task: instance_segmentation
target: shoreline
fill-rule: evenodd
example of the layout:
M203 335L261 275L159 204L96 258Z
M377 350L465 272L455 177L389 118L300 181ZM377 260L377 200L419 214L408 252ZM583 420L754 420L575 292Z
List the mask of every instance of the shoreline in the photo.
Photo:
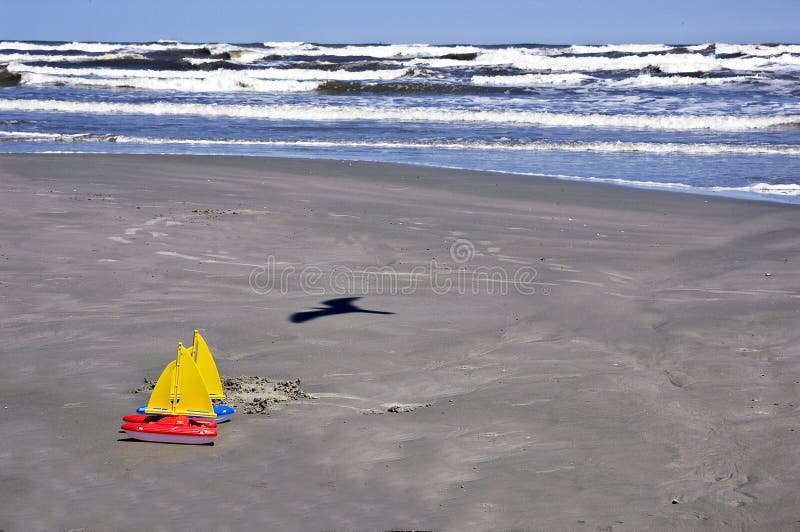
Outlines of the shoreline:
M1 470L0 529L183 528L188 517L211 528L320 529L658 529L789 528L795 524L800 486L796 456L800 333L796 326L800 256L794 205L504 174L384 163L236 156L177 155L4 154L0 156L0 243L0 313L4 334L0 383ZM210 344L221 374L300 380L313 399L284 404L267 416L238 415L221 427L214 446L187 447L128 442L116 432L122 418L142 402L129 392L157 373L196 327ZM358 297L347 304L330 299Z
M367 159L341 159L322 157L315 157L280 155L209 153L204 154L192 153L139 153L42 151L40 152L0 152L1 156L27 156L48 155L71 156L94 156L175 157L252 158L261 158L269 160L290 160L327 161L341 163L355 163L419 167L455 171L508 175L534 179L608 186L619 188L703 196L703 197L765 202L796 206L800 204L793 194L771 193L757 192L740 188L724 188L717 190L713 187L698 187L681 183L662 183L655 181L639 181L613 178L593 177L539 173L529 173L512 171L472 169L464 167L450 166L422 163L379 161ZM762 183L750 185L754 187Z
M783 195L773 195L769 198L761 197L757 193L716 191L679 184L666 184L662 186L653 181L653 186L614 182L612 178L600 178L534 173L527 173L498 170L485 170L464 168L452 166L441 166L423 163L391 162L360 159L339 159L319 157L258 155L259 154L238 154L152 153L75 152L9 152L0 154L0 158L11 157L32 157L43 156L66 157L99 157L168 158L201 158L228 160L237 160L262 159L266 161L299 161L338 164L351 164L393 167L407 167L411 170L420 169L467 174L485 174L491 176L507 176L511 178L527 180L534 183L549 182L575 184L581 186L599 187L609 190L637 190L647 193L652 192L726 201L756 202L794 207L798 204L779 199Z

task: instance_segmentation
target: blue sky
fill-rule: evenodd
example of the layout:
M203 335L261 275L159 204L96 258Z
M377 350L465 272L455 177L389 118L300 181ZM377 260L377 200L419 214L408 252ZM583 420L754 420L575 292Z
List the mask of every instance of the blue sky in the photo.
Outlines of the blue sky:
M451 1L421 0L296 0L292 1L234 0L0 0L0 40L59 40L144 41L175 39L196 42L255 42L281 40L339 43L345 42L510 43L531 42L561 44L649 42L694 43L713 41L748 43L753 42L800 42L800 0L469 0Z

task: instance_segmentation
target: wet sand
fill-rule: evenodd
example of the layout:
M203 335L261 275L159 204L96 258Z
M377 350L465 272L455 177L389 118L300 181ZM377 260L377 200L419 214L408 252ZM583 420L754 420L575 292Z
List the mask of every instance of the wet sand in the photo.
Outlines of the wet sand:
M798 207L486 173L407 166L289 159L155 156L5 155L0 157L0 322L2 326L0 389L0 529L7 530L374 530L407 529L474 530L786 530L800 527L800 283L800 212ZM223 374L298 380L315 398L279 404L268 415L239 415L221 427L214 446L161 445L127 441L117 428L142 400L131 392L147 377L157 377L180 341L189 342L194 328L201 329Z

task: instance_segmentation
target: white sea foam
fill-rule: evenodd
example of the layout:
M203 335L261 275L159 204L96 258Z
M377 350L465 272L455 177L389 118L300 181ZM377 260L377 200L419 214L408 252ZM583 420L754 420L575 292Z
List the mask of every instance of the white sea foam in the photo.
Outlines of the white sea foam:
M0 49L9 50L46 51L80 51L101 53L114 51L122 49L124 45L116 44L98 43L76 42L61 44L46 44L15 41L0 41Z
M75 42L60 44L47 44L13 41L0 41L0 49L53 52L64 51L80 51L98 53L106 53L124 50L131 51L158 51L175 49L179 50L196 49L207 45L197 44L188 44L175 42L163 43L151 43L147 44L135 43L110 43L88 42Z
M777 85L791 83L778 80L769 80L758 75L748 76L713 77L673 76L655 76L648 74L643 74L618 80L599 78L579 73L565 73L561 74L531 74L517 75L475 76L471 77L471 83L480 86L505 87L530 87L546 85L553 85L570 87L589 84L610 87L668 87L715 86L740 83L767 82Z
M800 115L733 116L729 115L627 115L560 113L510 110L498 111L482 111L463 109L400 108L343 106L339 107L311 105L227 105L158 102L154 103L82 102L56 100L0 99L0 110L32 112L36 111L99 114L129 114L175 116L201 116L285 120L335 121L382 120L405 122L439 122L446 123L461 122L498 123L566 127L590 127L677 130L699 130L736 131L800 125Z
M58 140L65 136L65 134L55 133L27 132L4 131L0 131L0 138L7 140L28 140L32 139L39 140Z
M261 43L266 47L271 48L283 48L294 49L299 48L305 46L308 48L313 48L313 45L304 43L303 41L270 41Z
M0 63L25 63L36 62L59 63L66 63L85 62L101 60L134 59L144 59L143 55L132 53L125 53L94 55L47 55L23 54L16 53L8 54L4 54L0 53Z
M610 142L598 141L591 142L569 141L535 141L524 143L480 142L401 142L355 141L291 140L206 139L142 137L107 134L103 135L31 132L0 131L0 139L22 141L79 142L109 142L140 144L240 145L274 147L409 149L426 149L555 152L559 151L576 152L617 153L624 152L633 153L699 155L769 155L800 156L800 146L792 145L699 143Z
M273 46L266 53L285 56L291 55L353 57L363 56L377 58L396 58L400 59L426 57L437 57L449 54L482 53L487 49L473 46L437 46L425 44L360 45L350 45L333 47L329 46L286 42L288 43L264 43L265 46Z
M800 196L800 185L796 184L779 184L758 183L747 186L741 187L720 187L722 186L709 187L711 190L721 192L731 191L752 192L762 194L766 194L788 196Z
M540 177L546 177L567 180L609 184L642 188L653 188L665 190L676 190L688 192L703 193L754 193L760 195L787 196L800 196L800 185L794 184L776 184L760 183L739 187L700 187L678 182L662 182L646 180L633 180L617 178L608 178L580 176L557 174L525 174Z
M186 57L181 59L182 61L191 65L199 65L211 63L215 63L221 60L217 58L200 58Z
M248 71L248 74L254 77L266 79L320 80L366 81L389 80L393 80L407 75L407 70L403 69L373 70L355 71L335 70L297 69L282 69L270 68L260 70Z
M230 61L238 63L249 63L265 57L270 52L266 50L239 46L225 43L207 44L190 44L167 41L156 43L86 43L76 42L57 45L8 41L0 42L0 50L13 50L13 53L0 54L0 61L27 61L65 62L86 61L133 54L145 54L150 52L167 51L184 51L205 48L212 54L227 52L232 56ZM47 55L53 52L80 51L106 55ZM187 58L187 60L197 60L201 61L208 58Z
M782 45L747 45L737 44L717 43L715 46L717 54L731 54L740 53L752 56L773 56L783 54L800 54L800 45L796 44Z
M492 50L483 50L475 60L467 62L448 59L416 58L407 62L412 65L422 65L434 68L465 66L504 66L539 72L582 72L639 70L655 68L662 72L672 74L699 72L712 72L724 70L767 71L795 70L800 62L800 57L788 54L772 57L749 57L725 59L699 53L632 55L613 57L545 55L520 48L504 48Z
M717 70L721 68L715 58L699 54L669 54L659 55L608 57L578 56L560 56L544 55L517 48L505 48L486 51L469 63L473 65L498 66L514 67L525 70L543 72L581 72L604 71L639 70L650 67L658 68L664 72L674 73ZM409 62L436 68L459 66L464 66L464 62L447 59L432 59L418 58Z
M608 86L619 87L674 87L705 86L716 86L740 83L767 82L776 83L775 81L764 78L757 75L751 76L707 77L675 76L655 76L648 74L640 74L640 75L620 80L604 80L604 84Z
M565 49L566 53L583 54L594 54L614 52L631 53L639 53L667 51L673 49L673 46L662 44L626 44L610 45L596 45L592 46L576 45L572 45Z
M246 75L230 71L220 71L201 78L146 78L142 77L118 78L101 78L70 76L57 76L25 72L20 83L27 85L58 84L107 88L127 88L162 91L195 92L306 92L316 90L320 82L312 81L282 80L268 80L252 78Z
M489 76L478 75L471 78L471 83L480 86L505 87L525 87L545 85L560 85L571 86L578 85L597 80L597 78L579 73L564 73L562 74L535 74L513 75Z
M720 66L729 70L746 71L776 72L787 71L796 71L800 65L800 56L786 53L778 56L764 57L744 57L725 59L719 59Z
M172 80L170 79L196 80L205 83L209 81L213 84L221 86L232 84L246 84L253 80L285 80L302 81L315 80L319 81L336 80L361 80L365 81L392 80L406 75L407 71L403 69L358 71L302 69L282 69L276 68L237 70L220 69L209 71L161 70L90 68L63 68L47 66L32 66L20 63L12 63L7 66L7 71L28 74L40 74L50 76L56 79L48 79L47 82L61 81L72 84L71 78L122 79ZM36 78L31 77L29 83L33 83Z

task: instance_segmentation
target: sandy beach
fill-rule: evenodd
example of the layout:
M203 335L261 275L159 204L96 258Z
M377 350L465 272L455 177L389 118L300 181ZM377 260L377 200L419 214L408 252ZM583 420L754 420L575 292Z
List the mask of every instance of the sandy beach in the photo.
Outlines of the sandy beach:
M42 154L0 156L0 322L2 326L0 389L0 529L5 531L70 530L792 530L800 527L800 311L800 211L794 206L491 173L386 164L247 157ZM297 381L315 398L283 403L266 415L239 415L223 426L214 446L159 445L129 441L118 431L122 416L133 412L143 399L130 391L157 374L197 327L212 348L221 373Z

